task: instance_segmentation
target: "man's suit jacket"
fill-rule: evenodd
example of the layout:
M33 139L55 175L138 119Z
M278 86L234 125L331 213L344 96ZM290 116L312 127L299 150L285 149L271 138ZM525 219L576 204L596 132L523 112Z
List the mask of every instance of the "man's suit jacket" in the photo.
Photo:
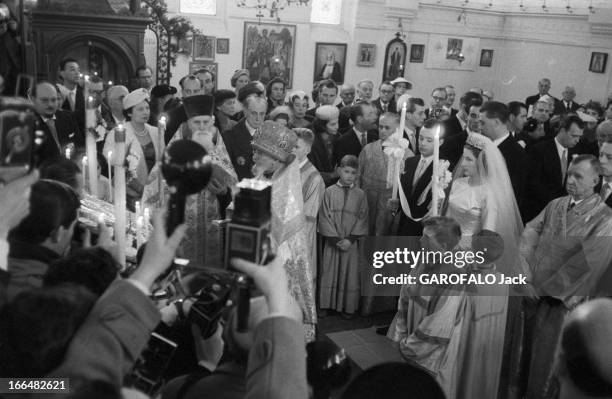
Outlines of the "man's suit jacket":
M450 167L452 171L459 162L462 157L465 144L467 140L468 134L466 130L462 130L458 133L454 134L445 136L444 140L440 146L440 157L449 161Z
M555 106L554 113L556 115L563 115L569 113L575 113L580 106L579 104L573 101L571 103L569 108L566 107L564 101L560 100L555 102Z
M358 157L362 149L361 143L353 129L351 129L338 138L334 146L332 160L334 165L338 165L341 159L346 155L353 155ZM367 144L377 140L378 140L378 132L371 130L367 132Z
M76 86L75 103L75 107L74 112L80 111L84 110L85 106L84 92L83 88L79 85ZM70 106L70 102L68 98L66 98L61 107L61 109L65 111L72 112L72 110Z
M39 162L65 155L61 152L68 143L73 143L77 148L85 146L85 139L71 113L66 111L58 110L55 115L55 124L59 142L61 148L58 147L54 139L48 126L39 115L37 118L38 129L43 131L44 135L44 140L38 151L39 157Z
M567 195L565 187L565 183L562 178L561 162L554 139L552 140L544 140L530 147L528 153L528 172L526 191L523 199L521 212L524 222L528 222L540 213L551 200ZM572 151L568 148L568 166L571 159Z
M461 134L464 130L460 122L456 113L450 116L443 124L444 130L444 137L447 138L451 136Z
M418 206L419 199L431 181L433 170L433 165L431 162L418 180L414 182L415 175L418 165L422 158L421 156L415 156L406 159L405 164L404 171L400 176L401 188L406 198L409 205L412 217L417 218L423 217L428 211L428 207L431 201L432 194L430 189L428 193L427 192L424 203ZM423 227L420 222L416 222L406 216L400 207L400 217L397 234L403 236L422 236Z
M528 162L526 152L517 142L512 136L508 136L505 140L498 145L498 147L505 160L517 204L520 206L524 195L525 185L528 169Z
M383 113L384 111L379 97L372 101L372 105L377 108L379 115ZM392 98L388 103L387 112L391 112L395 113L397 112L397 108L396 104L395 99Z
M246 119L243 119L231 129L226 131L222 135L225 145L237 175L239 181L245 178L252 178L253 157L253 150L251 144L253 139L246 125Z

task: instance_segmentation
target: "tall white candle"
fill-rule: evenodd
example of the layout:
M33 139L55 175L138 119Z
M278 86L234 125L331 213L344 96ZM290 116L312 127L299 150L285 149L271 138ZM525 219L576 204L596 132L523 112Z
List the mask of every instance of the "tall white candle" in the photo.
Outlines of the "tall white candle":
M83 189L84 191L88 191L87 182L87 174L88 174L87 170L88 158L87 156L83 156L81 163L82 167L81 171L83 183Z
M88 175L89 191L92 196L98 197L97 160L95 131L96 119L95 110L93 107L93 99L90 95L89 97L85 97L86 101L85 113L86 121L86 149L88 161ZM85 85L86 89L89 81L86 75Z
M163 178L161 174L161 164L163 159L164 147L164 140L167 121L167 116L161 116L159 120L158 127L158 165L159 169L158 182L158 190L159 198L158 205L160 208L163 207L164 198L163 191Z
M431 212L432 216L438 216L439 214L438 210L439 200L440 195L439 194L439 157L440 135L440 125L438 124L434 133L434 145L433 162L432 185L432 195Z
M149 234L150 216L150 210L147 206L144 210L144 231L145 233L144 238L146 242L148 239Z
M65 149L65 156L69 161L71 158L71 149L68 145Z
M402 106L399 129L400 133L400 137L403 137L404 132L405 128L405 122L407 110L407 102L404 102Z
M125 157L125 127L120 123L114 130L115 139L114 174L115 178L114 191L115 226L114 231L115 241L117 244L118 257L123 268L125 268L126 262L126 181L124 165Z
M136 233L137 249L141 247L144 241L143 242L144 232L144 227L143 216L137 216L136 223Z
M112 175L112 168L111 164L112 156L112 151L108 151L107 157L108 171L108 178L109 198L109 202L113 203L113 196Z

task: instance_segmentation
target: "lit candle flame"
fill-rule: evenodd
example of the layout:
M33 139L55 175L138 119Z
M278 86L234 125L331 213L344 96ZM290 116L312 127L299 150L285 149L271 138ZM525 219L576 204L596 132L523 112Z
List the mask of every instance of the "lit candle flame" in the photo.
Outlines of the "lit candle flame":
M105 222L105 217L103 213L99 213L97 219L99 224L104 224Z

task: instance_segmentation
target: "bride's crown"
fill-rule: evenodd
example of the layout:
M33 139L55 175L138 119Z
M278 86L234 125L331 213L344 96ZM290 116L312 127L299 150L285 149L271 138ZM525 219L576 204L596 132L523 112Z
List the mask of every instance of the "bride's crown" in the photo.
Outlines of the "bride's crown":
M467 138L466 143L480 150L484 150L489 139L485 136L481 134L477 133L470 133Z

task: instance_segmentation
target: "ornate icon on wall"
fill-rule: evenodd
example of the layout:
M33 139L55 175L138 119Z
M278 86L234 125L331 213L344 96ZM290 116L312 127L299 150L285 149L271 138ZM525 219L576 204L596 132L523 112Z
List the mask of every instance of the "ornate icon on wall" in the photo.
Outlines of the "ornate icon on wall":
M425 46L420 44L412 44L411 47L410 58L410 62L413 63L422 63L424 59L424 52Z
M607 61L608 55L607 53L597 52L592 52L592 54L589 66L589 71L597 73L604 73L606 68Z
M217 41L217 53L220 54L228 54L229 52L229 38L218 38Z
M347 45L340 43L316 43L315 54L314 81L326 79L331 79L337 84L341 84L344 82L344 78L346 55Z
M244 68L249 70L251 80L259 80L265 84L273 78L278 77L286 81L289 89L292 84L296 29L296 25L271 24L252 22L245 22L244 33L242 64Z
M399 32L394 39L387 44L385 55L385 59L383 73L383 81L387 80L391 81L398 77L403 77L404 75L407 52L407 46L401 38Z
M194 60L199 61L210 61L214 60L215 50L215 37L211 36L199 35L194 36L194 45L193 56Z
M493 50L491 49L482 49L481 51L480 64L478 64L482 67L491 67L492 63L493 54Z
M463 40L456 38L449 38L448 41L446 56L446 59L452 60L456 60L462 62L465 58L462 51L463 45Z
M357 65L360 66L372 67L375 65L376 49L376 44L366 44L360 43L359 45L357 57Z

